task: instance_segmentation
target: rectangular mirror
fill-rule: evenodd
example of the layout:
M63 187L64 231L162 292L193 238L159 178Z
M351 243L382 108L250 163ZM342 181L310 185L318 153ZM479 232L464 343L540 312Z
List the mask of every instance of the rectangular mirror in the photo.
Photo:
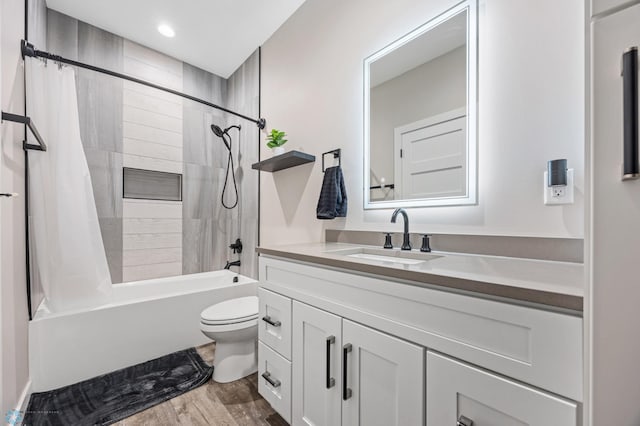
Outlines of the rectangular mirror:
M477 171L476 137L477 117L477 31L476 0L468 0L449 10L364 60L364 110L365 124L364 209L475 204L477 189L476 179Z

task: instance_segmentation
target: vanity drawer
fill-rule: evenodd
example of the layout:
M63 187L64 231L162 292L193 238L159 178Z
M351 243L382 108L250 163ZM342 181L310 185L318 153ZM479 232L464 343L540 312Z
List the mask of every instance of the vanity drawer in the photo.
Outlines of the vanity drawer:
M285 358L291 360L291 321L292 303L290 298L275 293L261 288L258 289L259 305L259 340L277 352Z
M278 354L260 341L258 347L258 388L259 392L272 407L281 415L283 419L289 423L291 422L291 363Z

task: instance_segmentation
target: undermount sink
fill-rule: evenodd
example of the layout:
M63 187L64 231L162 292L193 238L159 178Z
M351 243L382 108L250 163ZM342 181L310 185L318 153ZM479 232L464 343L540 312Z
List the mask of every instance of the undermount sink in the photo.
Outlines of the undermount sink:
M362 259L387 263L392 263L406 265L415 265L442 257L442 256L427 253L410 251L404 251L396 249L383 249L367 247L356 247L354 248L343 249L324 251L328 254L339 255L351 258Z

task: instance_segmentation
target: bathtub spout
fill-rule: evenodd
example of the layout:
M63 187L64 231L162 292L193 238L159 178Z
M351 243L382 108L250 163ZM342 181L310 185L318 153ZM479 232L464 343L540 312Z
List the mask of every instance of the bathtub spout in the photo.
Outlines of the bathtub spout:
M232 262L228 261L227 262L224 268L224 269L229 270L231 266L238 266L238 268L241 264L240 260L237 260Z

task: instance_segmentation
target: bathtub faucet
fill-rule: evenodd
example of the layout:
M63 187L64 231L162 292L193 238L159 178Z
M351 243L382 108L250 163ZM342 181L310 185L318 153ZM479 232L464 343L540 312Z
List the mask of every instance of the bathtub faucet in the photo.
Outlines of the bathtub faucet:
M224 268L224 269L229 270L231 266L238 266L238 268L241 264L240 260L237 260L232 262L228 261L227 262Z

